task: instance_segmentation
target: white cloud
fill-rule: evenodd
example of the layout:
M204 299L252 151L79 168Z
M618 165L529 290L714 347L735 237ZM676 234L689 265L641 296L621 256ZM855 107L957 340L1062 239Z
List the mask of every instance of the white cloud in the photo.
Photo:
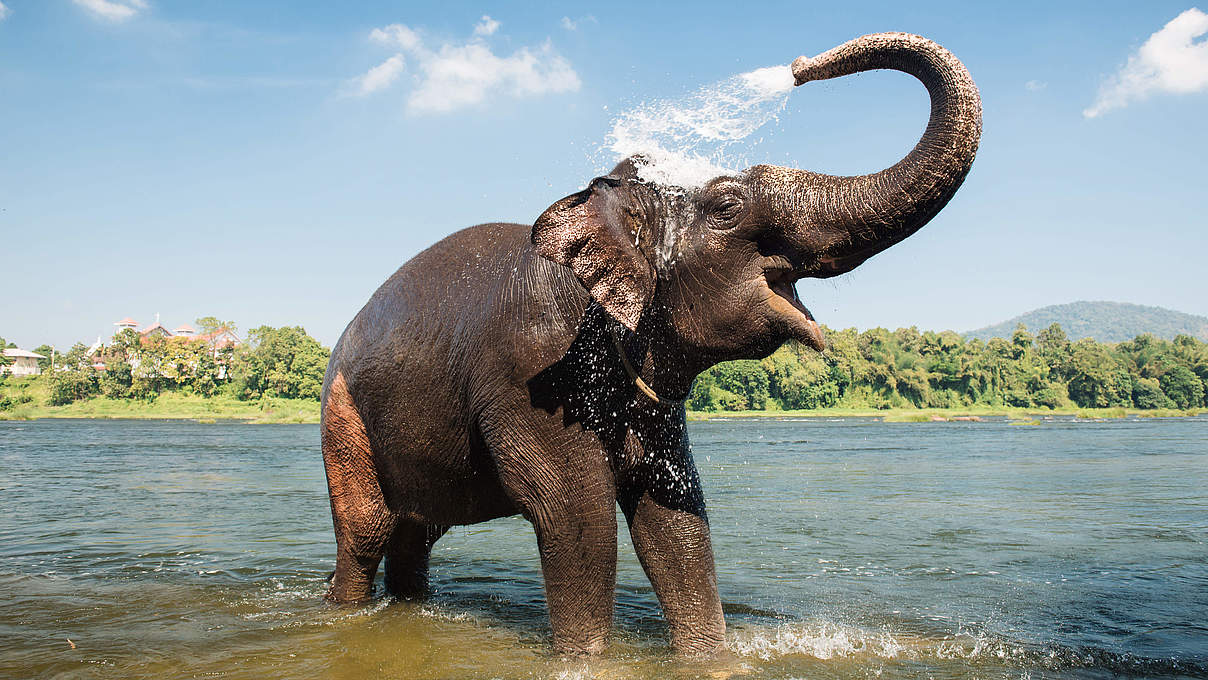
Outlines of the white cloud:
M1036 80L1030 80L1025 83L1025 88L1029 91L1035 92L1043 90L1047 87L1048 83L1044 81Z
M10 13L10 10L0 1L0 20L4 20Z
M1084 116L1092 118L1135 101L1143 100L1156 93L1190 93L1208 89L1208 41L1196 39L1208 32L1208 15L1194 7L1183 12L1149 37L1136 53L1131 55L1120 71L1103 84L1094 103L1083 112Z
M474 27L474 36L489 36L495 33L502 23L493 19L487 15L483 15L481 21Z
M363 96L385 88L393 83L405 69L405 60L401 54L395 54L355 80L355 90L354 94Z
M421 82L408 99L408 109L415 113L441 113L480 103L491 93L500 92L516 97L554 93L577 91L581 83L574 69L546 43L536 50L521 48L508 57L497 56L480 42L460 46L446 45L428 59L421 59L419 69L424 73Z
M368 94L389 87L403 71L404 53L411 60L416 83L407 98L407 110L414 114L443 113L478 104L495 95L518 97L577 91L582 83L570 63L556 52L548 41L537 47L521 47L506 57L496 54L482 38L498 30L499 23L486 15L474 29L474 36L466 43L448 42L433 49L425 45L418 32L400 23L372 30L370 38L376 42L398 48L399 52L355 80L358 94Z
M413 50L419 47L421 43L420 36L413 30L403 24L393 24L380 28L376 28L371 31L369 38L373 41L407 50Z
M144 0L73 0L76 4L88 10L98 17L109 20L120 21L133 17L141 10L148 9L148 3Z
M594 15L588 15L576 19L572 19L567 16L562 17L560 23L563 28L569 31L575 31L582 25L586 23L598 23Z

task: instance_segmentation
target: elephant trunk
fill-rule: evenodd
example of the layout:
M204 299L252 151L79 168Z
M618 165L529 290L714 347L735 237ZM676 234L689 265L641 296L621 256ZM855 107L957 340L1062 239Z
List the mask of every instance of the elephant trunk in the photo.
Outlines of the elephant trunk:
M817 253L816 261L805 263L811 276L824 278L849 271L871 256L911 235L939 212L962 183L973 162L981 135L981 105L978 91L967 70L955 56L937 44L919 36L900 33L883 33L863 36L813 58L799 57L791 68L797 85L875 69L894 69L913 75L925 84L931 99L930 121L920 141L907 156L893 166L874 174L850 177L831 176L794 169L762 165L750 170L759 174L779 224L787 226L789 240L801 246L801 252Z

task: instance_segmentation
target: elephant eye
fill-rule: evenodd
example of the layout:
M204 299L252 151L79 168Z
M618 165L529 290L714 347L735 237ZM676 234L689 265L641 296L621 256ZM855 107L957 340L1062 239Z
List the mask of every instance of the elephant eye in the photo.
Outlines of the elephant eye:
M741 214L743 207L743 202L739 197L731 195L726 195L714 202L710 211L715 220L720 223L727 224L734 221Z

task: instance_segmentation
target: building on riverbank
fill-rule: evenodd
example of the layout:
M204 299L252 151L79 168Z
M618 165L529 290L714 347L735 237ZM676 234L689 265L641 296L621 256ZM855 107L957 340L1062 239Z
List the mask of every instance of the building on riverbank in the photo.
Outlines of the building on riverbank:
M137 321L129 317L114 323L116 327L112 342L114 347L119 346L117 338L127 330L137 335L138 346L145 347L162 342L183 349L182 345L201 345L196 348L209 354L218 365L217 379L223 379L227 377L231 352L242 341L231 328L224 326L205 333L197 333L193 327L187 324L181 324L172 331L162 324L157 313L154 322L140 329ZM98 345L88 352L90 356L95 356L93 368L98 371L107 371L106 361L111 358L100 345L98 340ZM120 359L129 363L132 368L138 369L142 362L141 352L128 350L121 353ZM196 358L185 361L192 371L196 368ZM201 350L202 345L207 349Z
M0 372L5 372L15 376L34 376L42 374L38 361L47 357L30 351L14 348L6 348L3 355L13 361L10 365L0 366Z
M170 330L165 326L161 324L157 313L155 322L139 330L139 323L129 316L114 324L117 328L114 336L128 329L138 334L141 343L145 344L157 337L172 341L196 342L200 341L210 345L216 356L219 350L239 345L241 340L230 328L223 327L208 333L198 334L189 324L182 324L174 330Z

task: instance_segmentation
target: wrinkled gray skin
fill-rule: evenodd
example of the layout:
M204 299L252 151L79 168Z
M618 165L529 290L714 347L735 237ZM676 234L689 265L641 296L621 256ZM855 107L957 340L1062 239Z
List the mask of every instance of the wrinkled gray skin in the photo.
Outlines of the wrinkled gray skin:
M822 334L792 287L799 278L840 275L920 228L945 205L968 173L980 136L980 98L966 70L950 53L922 37L877 33L792 65L798 84L873 69L897 69L920 78L932 96L931 118L922 140L903 161L875 175L836 177L765 165L716 179L697 191L673 191L639 180L635 158L553 205L532 225L484 224L456 233L416 256L384 283L348 327L333 351L323 390L322 438L338 551L329 599L348 602L368 598L381 557L385 557L385 589L403 598L424 594L430 548L447 528L520 513L532 523L537 535L555 648L562 653L596 653L606 645L614 604L618 502L629 525L633 543L668 620L673 647L683 654L709 654L722 646L725 626L718 594L704 500L687 442L683 401L696 374L721 360L764 357L790 338L823 349ZM645 394L626 371L610 332L616 332L625 353L659 400Z

